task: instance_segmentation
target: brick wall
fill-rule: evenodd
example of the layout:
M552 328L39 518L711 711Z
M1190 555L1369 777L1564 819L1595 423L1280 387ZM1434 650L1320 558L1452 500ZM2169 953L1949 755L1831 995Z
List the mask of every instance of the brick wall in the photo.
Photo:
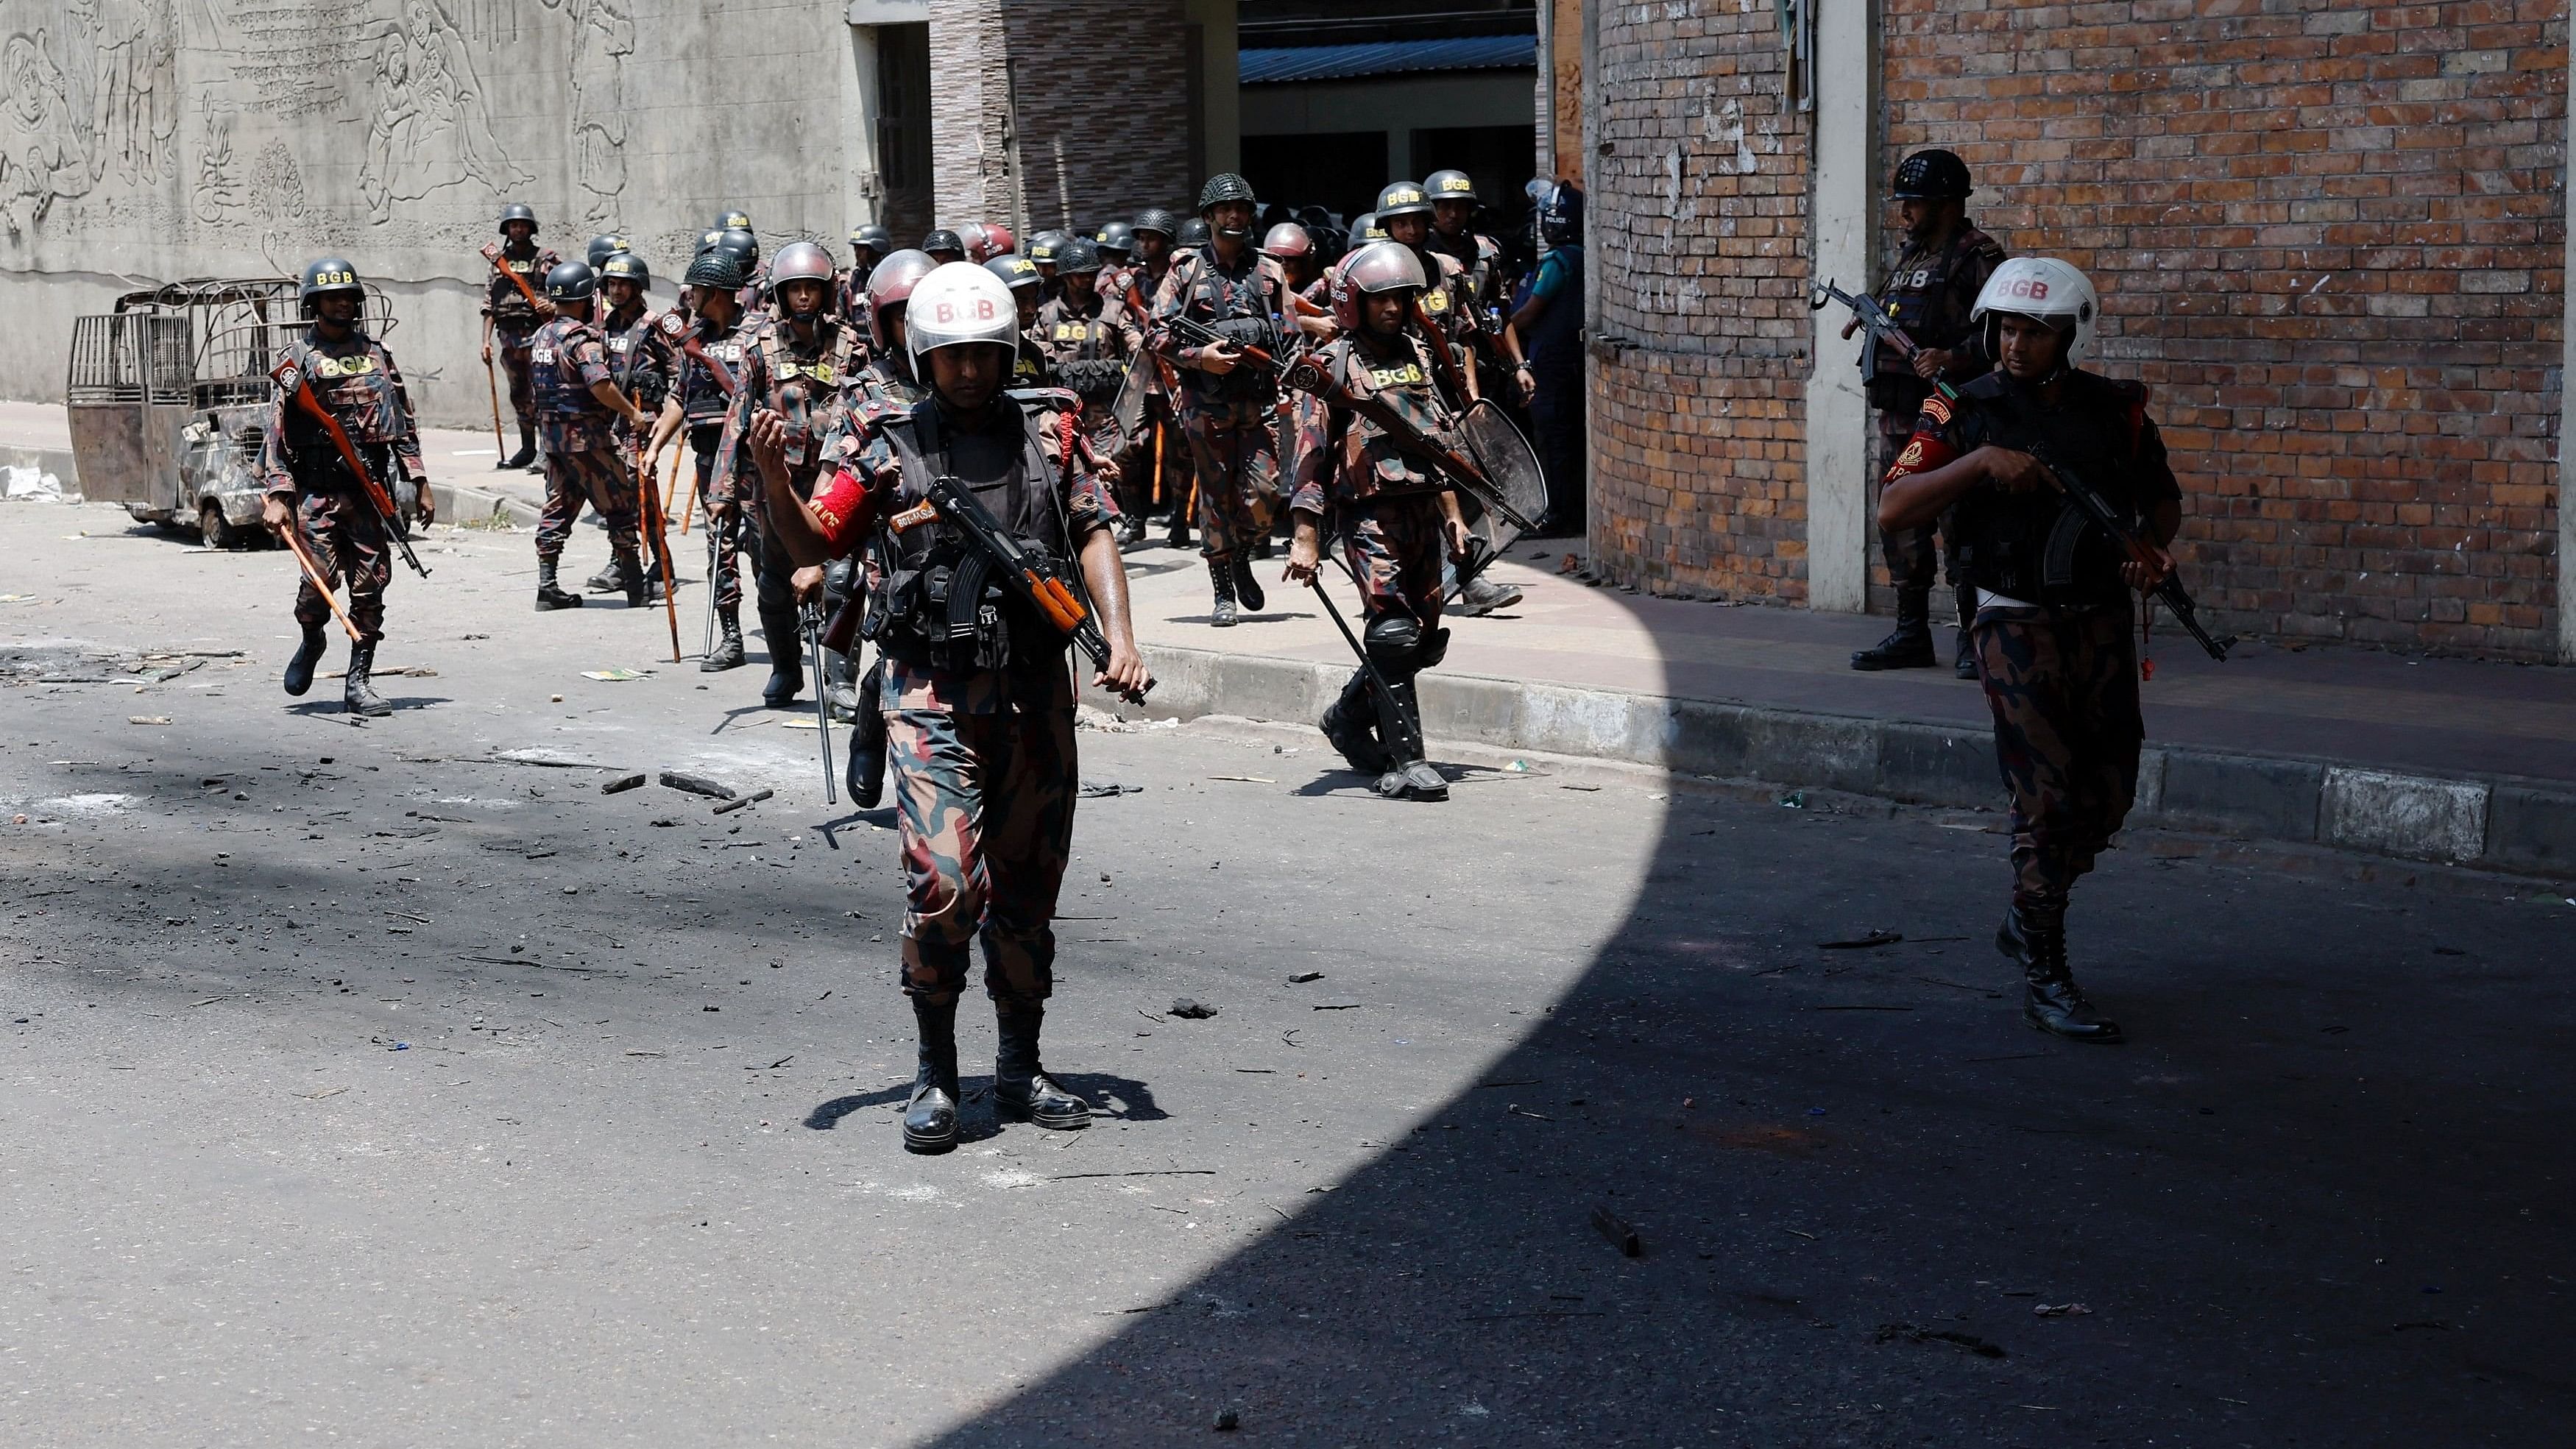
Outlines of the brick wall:
M1189 174L1190 135L1183 15L1180 0L1060 0L1044 5L999 3L995 0L932 0L931 32L934 157L939 225L1026 216L1030 229L1096 224L1149 205L1180 206L1195 196L1196 179ZM1010 123L1017 118L1018 197L1014 195Z
M1925 143L1958 149L1980 176L1979 220L2017 252L2060 254L2086 269L2105 296L2101 369L2149 383L2186 489L2188 559L2203 592L2235 628L2273 635L2541 659L2555 642L2555 449L2562 311L2566 30L2562 5L2494 0L2378 7L2310 0L2224 5L2158 0L2076 6L1993 3L1975 12L1926 0L1885 0L1886 140L1891 155Z
M1882 162L1926 144L1958 150L1977 173L1973 217L2017 253L2062 255L2088 271L2105 296L2096 368L2149 383L2187 493L2183 556L2195 588L2229 629L2259 635L2540 660L2554 653L2567 56L2564 9L2552 0L2447 0L2397 7L2322 0L1882 0ZM1698 586L1801 599L1796 349L1803 117L1781 117L1778 42L1770 11L1676 19L1666 8L1603 4L1595 63L1607 153L1591 156L1602 276L1598 467L1604 560L1619 576L1667 592ZM1728 102L1741 102L1752 175L1740 163Z
M1601 98L1588 178L1598 310L1594 323L1595 556L1617 577L1661 593L1805 598L1805 510L1801 474L1807 310L1804 303L1807 134L1795 113L1783 114L1781 59L1772 7L1602 5L1589 87Z

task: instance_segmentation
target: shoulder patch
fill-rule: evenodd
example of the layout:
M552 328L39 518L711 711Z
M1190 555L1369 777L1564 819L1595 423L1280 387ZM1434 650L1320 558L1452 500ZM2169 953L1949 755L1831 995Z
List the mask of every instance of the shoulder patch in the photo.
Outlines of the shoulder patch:
M677 312L666 312L660 319L660 327L663 332L672 337L679 337L686 329L686 323Z
M1934 393L1924 403L1921 411L1923 417L1929 418L1941 426L1946 426L1952 421L1953 411L1949 401L1938 393Z

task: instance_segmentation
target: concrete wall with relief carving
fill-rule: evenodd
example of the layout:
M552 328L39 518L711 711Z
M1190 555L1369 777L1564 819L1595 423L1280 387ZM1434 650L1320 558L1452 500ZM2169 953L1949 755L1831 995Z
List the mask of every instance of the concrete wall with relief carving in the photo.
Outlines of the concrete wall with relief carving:
M677 270L711 214L729 204L751 212L767 246L800 232L840 242L868 203L841 184L852 49L840 6L801 0L0 0L0 293L13 344L0 350L0 397L59 399L72 318L139 286L191 276L289 274L315 254L343 254L390 290L402 325L391 338L429 420L488 423L475 306L485 267L477 253L504 201L525 201L539 212L545 240L570 254L601 229L634 236L660 277Z

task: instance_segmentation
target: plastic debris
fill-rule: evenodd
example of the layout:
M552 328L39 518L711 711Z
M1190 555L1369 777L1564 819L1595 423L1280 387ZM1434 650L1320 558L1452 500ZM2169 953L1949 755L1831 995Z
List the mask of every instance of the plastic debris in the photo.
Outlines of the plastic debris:
M1168 1014L1178 1018L1196 1020L1212 1018L1218 1014L1218 1009L1214 1006L1202 1003L1192 998L1181 997L1174 1000Z

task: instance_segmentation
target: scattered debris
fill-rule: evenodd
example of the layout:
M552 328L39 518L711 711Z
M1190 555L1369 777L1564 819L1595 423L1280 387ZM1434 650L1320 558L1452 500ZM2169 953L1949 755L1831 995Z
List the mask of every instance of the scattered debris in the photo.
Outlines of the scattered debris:
M1244 775L1217 774L1206 777L1212 780L1238 782L1272 784L1278 783L1274 779Z
M1625 1256L1632 1258L1641 1257L1643 1252L1642 1240L1635 1227L1612 1211L1607 1204L1595 1206L1591 1216L1592 1225Z
M703 777L664 769L659 775L659 783L663 786L719 800L735 799L737 792L729 787Z
M742 809L773 797L775 793L773 789L764 788L748 796L729 800L716 806L711 813L721 815Z
M582 671L582 677L596 681L611 682L627 682L650 677L651 671L622 668Z
M1168 1015L1178 1018L1196 1020L1212 1018L1218 1014L1218 1008L1187 997L1175 998Z
M1304 984L1323 979L1325 973L1318 971L1311 971L1294 974L1287 978L1289 984Z
M169 716L152 716L136 715L128 717L128 723L137 725L168 726L173 722Z
M1081 798L1098 798L1113 797L1128 793L1142 793L1144 786L1122 782L1084 781L1079 786Z
M1229 1407L1218 1411L1214 1417L1212 1428L1218 1432L1229 1432L1237 1430L1240 1424L1239 1410Z
M2006 1351L2000 1346L1971 1334L1952 1330L1919 1328L1909 1323L1896 1322L1882 1325L1874 1336L1874 1342L1885 1343L1903 1339L1914 1342L1937 1342L1949 1344L1982 1357L2000 1359L2007 1357Z
M1054 1175L1045 1180L1054 1181L1185 1175L1215 1175L1215 1169L1156 1169L1142 1170L1091 1172Z
M1869 949L1901 942L1906 938L1900 933L1874 928L1862 937L1815 942L1819 949L1837 950L1854 949Z
M323 1100L346 1092L350 1089L345 1086L340 1086L313 1093L299 1093L295 1095L307 1100Z
M1551 1122L1556 1120L1549 1116L1524 1109L1516 1103L1507 1104L1507 1115L1516 1115L1535 1120Z
M603 795L613 795L641 787L647 782L648 776L642 771L621 776L604 783L601 788Z
M2068 1303L2051 1305L2045 1303L2035 1304L2032 1309L2033 1315L2044 1317L2089 1316L2093 1311L2087 1306L2080 1303Z
M1584 792L1599 792L1602 787L1596 784L1588 784L1565 782L1560 782L1560 789Z
M1346 1003L1316 1004L1311 1009L1318 1011L1333 1011L1358 1009L1366 1004L1361 1002L1350 1002Z

